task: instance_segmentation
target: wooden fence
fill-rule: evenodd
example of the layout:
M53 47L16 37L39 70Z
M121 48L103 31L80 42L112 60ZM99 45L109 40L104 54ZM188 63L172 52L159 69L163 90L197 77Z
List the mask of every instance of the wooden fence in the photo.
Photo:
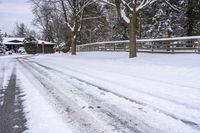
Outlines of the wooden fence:
M141 39L137 40L137 51L140 52L159 53L196 53L200 54L200 36L192 36L188 37L182 37L170 38L152 39ZM101 42L91 43L79 45L77 47L77 51L120 51L129 51L129 46L128 44L129 40L125 40L121 41L113 41Z

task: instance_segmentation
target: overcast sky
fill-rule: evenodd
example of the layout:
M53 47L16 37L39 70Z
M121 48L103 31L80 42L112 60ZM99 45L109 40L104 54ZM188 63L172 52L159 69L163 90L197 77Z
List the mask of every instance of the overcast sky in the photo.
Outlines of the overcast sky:
M0 0L0 28L2 32L3 33L7 32L8 34L12 34L13 30L15 26L16 22L22 22L26 24L29 28L31 27L31 23L33 18L33 15L31 9L31 4L27 2L29 0Z

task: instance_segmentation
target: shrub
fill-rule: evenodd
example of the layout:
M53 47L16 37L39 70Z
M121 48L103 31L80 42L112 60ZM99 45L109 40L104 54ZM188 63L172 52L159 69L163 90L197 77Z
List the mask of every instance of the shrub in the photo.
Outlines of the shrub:
M37 52L38 43L36 39L34 37L30 36L28 38L27 36L24 40L24 45L25 51L29 54L36 54Z

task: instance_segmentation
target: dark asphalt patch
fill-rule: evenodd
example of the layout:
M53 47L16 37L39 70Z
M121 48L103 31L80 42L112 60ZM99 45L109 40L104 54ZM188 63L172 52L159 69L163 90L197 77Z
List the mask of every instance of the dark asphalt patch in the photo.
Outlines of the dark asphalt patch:
M2 103L2 106L0 103L0 133L21 133L27 129L25 115L23 111L23 99L22 97L24 96L21 91L19 87L16 86L16 77L15 70L14 70L10 78L9 83L7 87L4 91L1 91L3 97L0 99Z

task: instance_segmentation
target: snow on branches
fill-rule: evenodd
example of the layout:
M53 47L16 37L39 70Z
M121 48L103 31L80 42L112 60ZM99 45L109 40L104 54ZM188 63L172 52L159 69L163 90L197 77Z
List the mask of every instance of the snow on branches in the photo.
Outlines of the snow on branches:
M149 6L158 0L115 0L115 2L118 12L119 16L127 23L130 23L130 18L132 15L132 14L136 13L136 14L141 10Z
M129 32L128 31L129 35L129 57L132 58L137 56L137 49L136 45L137 33L137 20L139 12L145 9L145 8L150 6L154 3L158 1L159 0L115 0L115 6L120 19L121 21L122 19L124 23L127 24ZM172 8L175 9L167 0L163 0ZM108 0L100 0L106 3L109 3ZM110 5L112 5L111 3Z
M133 13L137 13L142 10L151 5L157 1L159 0L115 0L115 4L112 3L107 0L100 0L100 1L112 6L115 6L117 9L118 14L126 23L130 23L130 17L131 17ZM165 4L166 2L168 6L174 10L179 11L179 9L175 6L171 4L168 0L164 0Z

